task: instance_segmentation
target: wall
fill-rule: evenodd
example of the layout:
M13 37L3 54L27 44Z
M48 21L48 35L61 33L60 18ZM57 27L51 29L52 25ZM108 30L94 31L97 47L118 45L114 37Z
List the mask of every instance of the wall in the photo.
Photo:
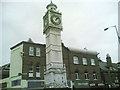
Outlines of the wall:
M41 44L31 43L24 43L23 49L24 53L23 60L23 68L22 73L27 73L27 75L23 75L22 78L23 79L32 79L37 80L35 79L40 80L44 80L44 67L46 64L46 58L45 49L45 45ZM33 78L29 78L28 75L28 67L30 63L31 62L32 62L34 66L34 73L33 71L34 77ZM40 65L41 72L40 73L41 77L39 78L35 77L36 75L36 68L35 68L37 63L41 64ZM29 48L30 46L34 47L34 56L30 56L29 53ZM40 48L40 56L36 56L36 48Z
M100 69L99 67L97 55L89 54L85 54L81 52L72 51L68 49L69 48L63 46L62 48L63 56L63 63L65 64L66 68L67 80L72 80L74 83L74 87L77 88L88 88L89 86L89 81L96 82L94 83L99 83L101 82ZM78 56L79 58L79 64L74 64L73 61L73 56ZM88 61L88 65L83 65L82 58L85 57L86 57ZM85 80L85 76L84 72L87 70L89 74L89 80ZM96 65L94 66L91 65L91 61L89 60L92 58L96 59L95 60ZM76 80L75 71L77 70L79 73L79 79L81 80ZM93 72L95 71L97 75L97 80L93 80ZM84 84L85 85L80 85L80 84Z
M10 78L13 77L19 76L18 75L18 73L22 73L22 59L21 52L23 52L23 44L22 44L17 47L12 49L11 52L11 59L10 72Z

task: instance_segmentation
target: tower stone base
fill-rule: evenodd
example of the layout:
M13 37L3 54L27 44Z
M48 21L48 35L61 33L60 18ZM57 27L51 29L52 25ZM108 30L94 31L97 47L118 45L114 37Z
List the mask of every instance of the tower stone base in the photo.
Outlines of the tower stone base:
M46 66L50 68L46 69L45 73L44 71L45 81L45 87L48 88L66 88L67 86L66 72L66 68L64 67L60 67L64 65L61 64L51 64Z

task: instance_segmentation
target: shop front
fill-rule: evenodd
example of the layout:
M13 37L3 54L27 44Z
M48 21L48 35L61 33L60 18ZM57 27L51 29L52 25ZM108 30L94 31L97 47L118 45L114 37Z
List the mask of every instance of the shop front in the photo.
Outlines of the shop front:
M74 88L89 88L89 83L87 82L75 81L74 84Z
M105 86L103 82L89 82L89 87L92 88L105 88Z

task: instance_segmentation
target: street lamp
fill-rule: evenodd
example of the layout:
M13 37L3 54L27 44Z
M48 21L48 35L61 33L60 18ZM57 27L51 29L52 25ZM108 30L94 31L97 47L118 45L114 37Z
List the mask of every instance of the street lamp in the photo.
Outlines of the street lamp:
M114 27L115 28L118 39L119 45L120 43L120 36L117 29L116 24L115 26L111 26L107 28L104 29L104 31L108 30L109 28Z
M120 36L118 31L116 25L115 26L111 26L107 28L104 29L104 31L108 30L109 28L114 27L116 31L118 39L118 43L119 41L118 46L118 62L120 59Z

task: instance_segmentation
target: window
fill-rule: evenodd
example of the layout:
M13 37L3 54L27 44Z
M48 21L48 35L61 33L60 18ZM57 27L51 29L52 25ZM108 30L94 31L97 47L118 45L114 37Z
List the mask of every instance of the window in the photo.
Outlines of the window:
M111 67L108 68L111 70L113 70L113 68Z
M5 83L0 83L0 86L3 86L0 88L4 88L2 89L7 88L7 82L3 82Z
M74 56L73 59L73 63L75 64L79 64L79 61L77 56Z
M16 80L12 81L12 86L22 85L21 84L21 80Z
M91 65L95 65L95 59L91 59Z
M40 77L40 72L36 72L36 77Z
M28 76L30 77L34 77L33 76L34 67L31 61L31 64L29 66L29 72Z
M32 88L40 87L44 87L44 81L28 81L28 88ZM31 90L37 90L38 89L30 89ZM39 88L38 90L41 90ZM28 90L29 90L29 89L28 89Z
M29 55L33 56L34 54L34 48L33 47L29 47Z
M76 80L79 80L79 75L78 71L75 71L75 74Z
M33 65L30 65L29 68L29 72L33 72L33 67L34 69Z
M85 80L89 80L89 77L88 72L85 72Z
M29 77L33 77L33 72L29 72Z
M82 58L83 64L83 65L87 65L87 58Z
M93 79L96 80L97 80L97 76L95 72L93 72Z
M119 82L118 77L115 77L115 83L118 83Z
M36 48L36 56L40 56L40 48Z
M40 77L40 66L38 62L36 65L36 77Z

